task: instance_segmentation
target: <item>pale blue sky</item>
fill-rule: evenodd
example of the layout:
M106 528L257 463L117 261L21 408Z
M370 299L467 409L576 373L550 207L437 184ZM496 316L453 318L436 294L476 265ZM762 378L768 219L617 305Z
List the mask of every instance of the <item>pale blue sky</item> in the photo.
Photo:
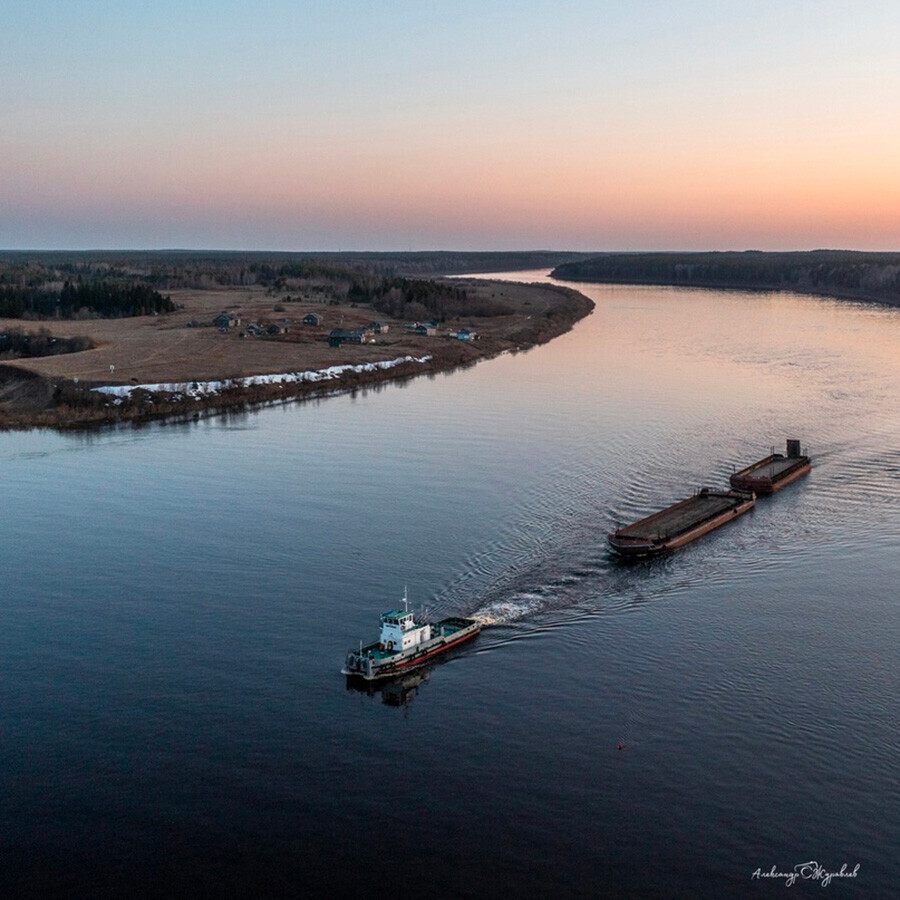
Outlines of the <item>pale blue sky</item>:
M622 249L733 246L824 246L895 247L900 215L900 186L893 171L900 152L900 125L894 112L900 81L896 50L900 8L888 3L787 2L327 3L7 2L0 7L0 247L196 247L302 249L536 247Z

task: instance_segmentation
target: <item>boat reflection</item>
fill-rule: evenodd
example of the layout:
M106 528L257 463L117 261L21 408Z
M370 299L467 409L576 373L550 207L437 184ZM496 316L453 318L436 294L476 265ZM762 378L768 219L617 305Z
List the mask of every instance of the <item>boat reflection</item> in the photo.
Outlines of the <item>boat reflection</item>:
M405 706L412 702L416 695L420 686L430 678L432 667L425 667L403 675L380 682L368 682L362 679L354 678L346 678L346 690L366 694L371 697L380 695L383 703L390 706L400 707Z

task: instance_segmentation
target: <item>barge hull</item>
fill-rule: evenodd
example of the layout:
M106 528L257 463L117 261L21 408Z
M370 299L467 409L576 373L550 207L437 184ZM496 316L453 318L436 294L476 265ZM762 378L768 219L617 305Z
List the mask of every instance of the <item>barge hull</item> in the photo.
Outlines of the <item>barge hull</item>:
M811 469L811 461L806 457L792 460L779 454L774 454L730 476L730 484L735 490L752 491L758 494L770 495L809 473Z
M608 542L615 551L625 557L650 556L678 549L729 522L751 509L755 503L755 494L732 491L726 492L714 492L704 488L699 494L675 504L608 535Z
M770 455L735 473L730 478L730 485L736 490L752 491L758 494L771 495L811 471L811 459L806 455L802 454L800 441L796 439L786 439L786 454L772 452Z

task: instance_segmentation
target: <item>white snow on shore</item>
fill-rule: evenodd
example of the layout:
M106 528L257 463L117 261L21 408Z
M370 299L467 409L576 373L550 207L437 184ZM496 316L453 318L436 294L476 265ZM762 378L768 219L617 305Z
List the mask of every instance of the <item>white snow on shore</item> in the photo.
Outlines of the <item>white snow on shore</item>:
M406 356L391 360L354 365L350 364L334 366L319 370L252 376L215 381L129 385L112 385L96 387L92 390L121 398L129 397L133 391L140 390L181 395L199 399L210 396L231 388L268 384L289 384L307 382L323 382L337 379L346 373L361 373L370 371L387 370L405 363L424 363L431 360L431 356L418 357Z

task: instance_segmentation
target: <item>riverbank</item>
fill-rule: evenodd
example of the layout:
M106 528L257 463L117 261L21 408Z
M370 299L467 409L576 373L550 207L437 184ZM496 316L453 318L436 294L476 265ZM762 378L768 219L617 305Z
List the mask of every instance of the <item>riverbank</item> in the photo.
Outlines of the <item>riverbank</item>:
M633 286L661 286L796 293L900 307L900 254L819 250L790 252L735 251L699 253L659 252L655 253L607 253L587 259L562 263L551 274L563 281L614 284Z
M0 368L0 428L36 428L73 429L160 419L194 419L225 412L380 386L384 383L462 367L504 353L524 350L560 335L593 310L593 302L573 289L547 284L526 285L456 277L452 284L503 309L505 315L460 318L412 330L407 322L389 318L365 305L288 299L254 288L171 292L178 311L165 315L109 320L53 321L53 333L65 337L77 334L89 337L96 346L91 350L59 356L7 361ZM364 333L360 342L328 342L333 330ZM0 328L11 327L11 320L1 320Z
M716 291L745 291L757 293L791 293L809 296L826 297L837 300L896 307L900 307L900 297L889 294L880 294L874 291L845 288L817 287L797 286L774 282L747 285L738 281L724 281L711 282L684 280L575 277L570 275L553 272L553 277L567 281L588 284L597 284L620 285L626 287L670 287L694 289L698 288Z

